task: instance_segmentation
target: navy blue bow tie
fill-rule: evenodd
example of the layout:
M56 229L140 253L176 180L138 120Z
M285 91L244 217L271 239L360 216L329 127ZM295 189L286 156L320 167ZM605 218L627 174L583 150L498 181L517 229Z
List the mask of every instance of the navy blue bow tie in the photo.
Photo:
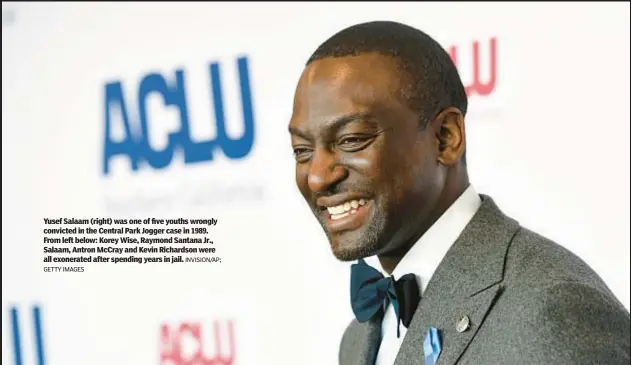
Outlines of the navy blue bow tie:
M357 319L360 323L366 322L378 314L383 314L384 307L390 302L392 303L397 317L397 337L399 337L399 327L401 322L407 329L411 321L413 315L420 300L419 288L414 274L407 274L396 280L392 277L385 277L377 270L369 265L361 258L358 263L351 265L351 305L354 313Z

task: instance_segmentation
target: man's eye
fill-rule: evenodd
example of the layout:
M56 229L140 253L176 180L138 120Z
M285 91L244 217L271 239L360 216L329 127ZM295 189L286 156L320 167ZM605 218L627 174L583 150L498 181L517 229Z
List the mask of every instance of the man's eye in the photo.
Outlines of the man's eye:
M371 141L375 139L371 136L347 136L349 137L344 137L340 139L338 143L338 147L344 151L349 152L353 152L361 150L367 147L371 142Z
M306 149L302 148L296 148L293 150L294 156L300 155L302 153L306 152Z
M340 144L343 145L350 145L360 143L364 141L365 139L366 138L354 137L350 137L342 140Z
M295 158L297 162L306 162L309 158L311 150L307 148L294 148L293 151L294 158Z

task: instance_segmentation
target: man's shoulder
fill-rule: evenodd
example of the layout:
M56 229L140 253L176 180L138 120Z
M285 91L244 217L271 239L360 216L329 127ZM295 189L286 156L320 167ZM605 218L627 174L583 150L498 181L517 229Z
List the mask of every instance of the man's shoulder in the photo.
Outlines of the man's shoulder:
M499 329L494 336L501 335L502 339L496 341L516 351L511 355L517 357L530 356L533 364L542 364L551 359L558 364L585 363L597 363L618 364L629 363L629 313L596 272L578 256L559 244L531 230L520 228L511 243L507 256L503 285L503 294L499 299L490 321ZM599 348L593 349L595 343Z
M510 240L505 256L503 279L499 284L502 290L475 342L486 346L472 346L470 357L499 355L488 348L503 348L502 356L517 358L530 357L532 364L550 363L551 358L558 364L585 363L601 363L616 364L629 363L629 313L599 276L583 259L560 244L530 229L519 226ZM598 344L598 349L593 349L594 343Z
M586 262L577 255L562 245L533 230L523 226L515 219L505 214L495 203L491 196L481 195L482 199L482 204L468 226L462 234L463 242L474 242L488 247L481 248L480 254L477 258L479 265L491 265L496 266L502 259L504 264L502 276L505 286L521 283L529 286L567 281L578 282L606 289L604 282ZM464 250L453 250L455 252L475 255L475 250L471 252ZM488 250L492 250L493 254L489 254Z
M548 280L543 272L539 281L530 281L521 285L507 285L488 316L476 337L469 356L476 359L502 359L501 363L512 364L511 359L520 359L529 358L529 364L628 364L629 358L630 320L629 313L615 297L588 280L573 281L565 280ZM495 349L502 349L498 353Z
M520 226L513 238L507 252L505 270L505 279L509 281L514 280L529 286L547 286L570 282L577 283L603 290L608 294L611 294L606 284L594 270L579 256L560 244L530 229Z

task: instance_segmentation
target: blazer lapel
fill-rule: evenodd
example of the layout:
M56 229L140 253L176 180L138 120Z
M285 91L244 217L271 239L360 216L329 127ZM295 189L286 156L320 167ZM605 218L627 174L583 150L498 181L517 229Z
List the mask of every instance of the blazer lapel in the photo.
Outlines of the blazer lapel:
M505 257L512 238L519 228L519 224L502 213L489 196L481 195L482 203L478 211L443 259L429 283L413 318L395 361L395 365L424 365L423 343L429 327L437 328L440 336L442 349L437 361L436 365L452 365L456 363L478 330L497 297L501 292Z

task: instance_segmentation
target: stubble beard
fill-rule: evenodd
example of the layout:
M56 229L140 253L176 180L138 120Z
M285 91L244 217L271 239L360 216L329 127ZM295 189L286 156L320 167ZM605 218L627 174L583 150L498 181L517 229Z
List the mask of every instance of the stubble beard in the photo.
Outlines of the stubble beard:
M331 234L326 227L326 223L322 217L318 215L317 217L328 239L333 255L339 260L343 262L349 262L376 255L382 248L381 236L386 224L386 220L382 214L376 214L366 226L351 232L344 232L335 234Z

